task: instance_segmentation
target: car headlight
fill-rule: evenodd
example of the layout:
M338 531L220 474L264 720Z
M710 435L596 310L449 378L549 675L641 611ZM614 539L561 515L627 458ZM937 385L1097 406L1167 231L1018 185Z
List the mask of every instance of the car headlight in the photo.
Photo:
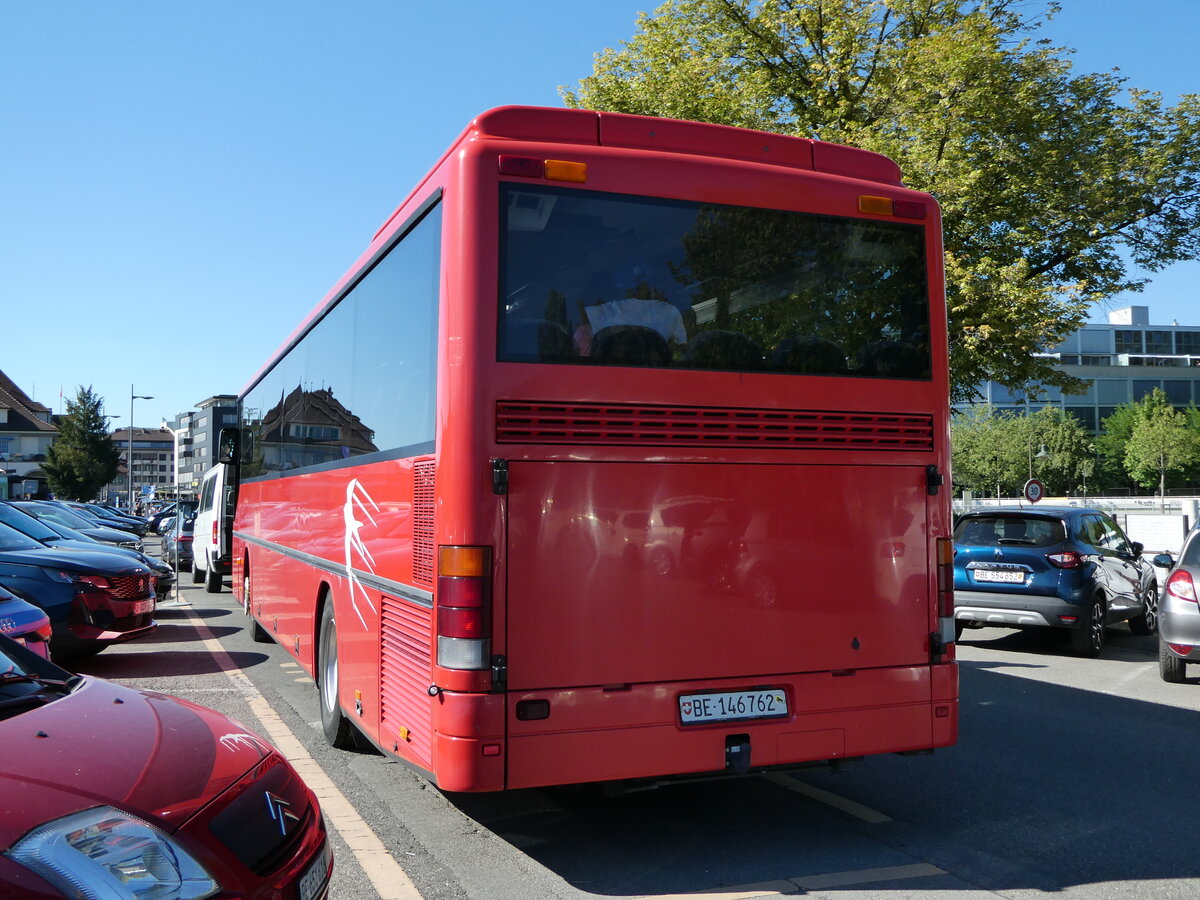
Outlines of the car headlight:
M89 900L202 900L218 892L219 886L205 868L165 833L153 825L111 807L98 807L49 822L34 829L17 842L7 854L10 858L32 870L67 896Z

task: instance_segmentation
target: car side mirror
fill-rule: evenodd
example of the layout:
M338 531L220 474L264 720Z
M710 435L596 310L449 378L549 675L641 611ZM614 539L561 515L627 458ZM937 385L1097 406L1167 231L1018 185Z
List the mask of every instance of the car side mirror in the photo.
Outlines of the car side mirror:
M1143 552L1145 548L1143 543L1135 541L1131 542L1131 552L1134 557L1140 556Z
M1173 557L1168 553L1163 553L1157 555L1152 558L1152 564L1157 567L1167 569L1171 568L1174 564Z

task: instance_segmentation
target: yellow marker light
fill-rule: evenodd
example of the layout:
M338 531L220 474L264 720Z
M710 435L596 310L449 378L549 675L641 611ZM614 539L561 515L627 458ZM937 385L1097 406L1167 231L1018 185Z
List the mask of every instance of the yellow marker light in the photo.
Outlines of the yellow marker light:
M398 730L398 734L401 740L407 742L411 742L411 733L409 729L405 727L400 727Z
M545 160L544 177L549 180L555 180L579 183L587 182L587 163L556 160Z
M891 198L866 195L859 195L858 202L859 211L865 213L884 215L894 215L894 204Z
M477 577L489 574L488 567L488 547L454 546L439 546L439 555L438 574L442 576L463 577Z

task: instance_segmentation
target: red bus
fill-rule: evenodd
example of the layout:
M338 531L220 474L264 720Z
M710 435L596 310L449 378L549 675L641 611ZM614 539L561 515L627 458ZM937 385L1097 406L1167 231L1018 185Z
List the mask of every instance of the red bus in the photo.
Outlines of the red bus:
M634 781L745 772L952 745L958 728L950 558L947 340L938 207L930 196L904 188L897 165L880 155L836 145L712 125L579 110L503 107L477 117L378 232L369 247L242 391L232 558L234 593L253 617L256 637L278 641L318 682L325 735L337 747L364 738L451 791L487 791L579 782Z

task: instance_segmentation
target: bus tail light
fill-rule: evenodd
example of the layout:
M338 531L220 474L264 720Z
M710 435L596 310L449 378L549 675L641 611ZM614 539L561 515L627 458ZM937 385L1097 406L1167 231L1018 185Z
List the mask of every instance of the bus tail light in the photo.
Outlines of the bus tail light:
M1198 603L1198 596L1194 582L1190 574L1182 568L1174 572L1167 580L1164 587L1166 592L1175 598L1193 603Z
M437 609L437 626L438 664L444 668L477 670L490 668L491 591L490 550L485 547L443 546L438 548Z
M938 614L940 618L954 618L954 547L952 538L937 538L936 542L937 558L937 588Z

